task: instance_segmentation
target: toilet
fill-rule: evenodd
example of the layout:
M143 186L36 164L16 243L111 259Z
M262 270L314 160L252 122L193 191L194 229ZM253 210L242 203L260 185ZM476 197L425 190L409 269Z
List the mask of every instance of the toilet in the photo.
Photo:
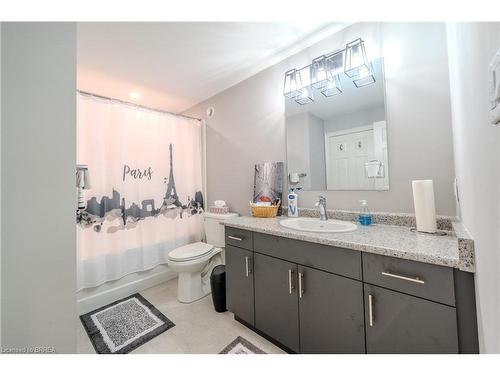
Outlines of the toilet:
M178 273L178 286L177 297L180 302L185 303L191 303L205 296L210 293L210 275L214 267L223 263L223 252L225 244L224 232L224 221L239 215L235 213L220 214L210 213L204 213L204 228L207 242L199 242L193 243L174 249L169 253L167 263L170 268Z

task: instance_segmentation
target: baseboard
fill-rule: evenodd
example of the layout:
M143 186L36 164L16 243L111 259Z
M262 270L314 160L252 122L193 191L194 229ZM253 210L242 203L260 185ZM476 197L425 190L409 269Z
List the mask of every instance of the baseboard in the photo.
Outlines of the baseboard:
M78 316L87 313L107 304L154 286L171 280L177 277L177 273L167 268L166 270L141 277L132 281L123 283L105 290L97 292L81 298L77 300L77 306Z

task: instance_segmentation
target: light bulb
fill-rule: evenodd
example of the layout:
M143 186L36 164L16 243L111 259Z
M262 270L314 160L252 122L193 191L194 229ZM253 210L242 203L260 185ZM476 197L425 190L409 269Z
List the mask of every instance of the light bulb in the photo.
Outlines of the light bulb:
M130 98L131 98L135 100L140 99L141 95L139 92L133 91L129 93Z

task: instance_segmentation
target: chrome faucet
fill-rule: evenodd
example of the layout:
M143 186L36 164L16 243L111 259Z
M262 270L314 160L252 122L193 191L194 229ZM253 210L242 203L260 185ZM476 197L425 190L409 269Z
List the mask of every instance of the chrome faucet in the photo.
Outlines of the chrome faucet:
M319 207L320 219L322 221L326 221L328 220L326 208L326 197L322 196L319 196L319 200L315 204L316 207Z

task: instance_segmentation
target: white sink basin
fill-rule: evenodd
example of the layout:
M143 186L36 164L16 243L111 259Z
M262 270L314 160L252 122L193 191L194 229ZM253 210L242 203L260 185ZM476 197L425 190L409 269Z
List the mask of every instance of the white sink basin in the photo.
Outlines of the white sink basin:
M301 217L297 218L290 218L279 221L281 225L287 228L303 231L314 232L332 233L347 232L353 231L357 229L357 226L354 224L349 222L337 220L332 220L322 221L317 218L310 218Z

